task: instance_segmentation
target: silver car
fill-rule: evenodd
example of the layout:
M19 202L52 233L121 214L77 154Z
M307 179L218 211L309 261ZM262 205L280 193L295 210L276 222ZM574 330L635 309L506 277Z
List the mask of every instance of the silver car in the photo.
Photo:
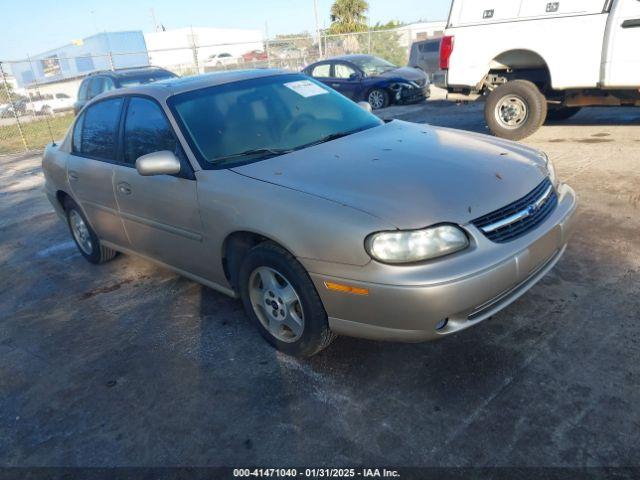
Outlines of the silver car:
M541 152L509 141L459 131L397 121L385 123L360 106L322 84L299 74L262 70L205 75L115 91L97 97L82 110L62 144L48 146L43 161L47 195L60 216L65 219L82 255L95 265L112 259L118 252L138 254L227 295L239 297L263 336L278 349L290 355L311 356L326 347L337 334L410 343L438 339L480 323L517 299L545 275L563 255L571 234L576 203L574 190L557 180L551 161Z

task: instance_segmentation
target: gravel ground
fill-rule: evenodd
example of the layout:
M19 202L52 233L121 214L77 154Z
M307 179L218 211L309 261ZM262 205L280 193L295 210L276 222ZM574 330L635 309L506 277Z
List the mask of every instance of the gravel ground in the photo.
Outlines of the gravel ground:
M549 152L561 177L577 190L581 202L576 235L561 263L521 300L483 324L437 343L408 345L339 338L329 349L309 361L298 361L278 354L265 343L243 313L240 303L135 257L122 255L102 267L91 266L77 253L64 224L58 220L41 191L42 176L39 156L0 157L0 466L334 465L445 466L638 466L640 462L640 214L640 109L586 109L570 121L547 126L525 142ZM383 115L486 133L480 105L429 104L387 110Z

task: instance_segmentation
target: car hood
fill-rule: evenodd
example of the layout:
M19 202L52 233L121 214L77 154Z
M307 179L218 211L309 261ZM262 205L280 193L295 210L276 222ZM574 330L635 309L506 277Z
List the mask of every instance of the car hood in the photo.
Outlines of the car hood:
M421 70L411 67L401 67L383 73L377 76L383 78L399 78L407 80L416 82L422 80L426 80L427 78L426 74Z
M547 175L544 158L537 151L521 145L492 137L449 129L395 121L344 138L259 162L233 168L236 173L319 197L361 210L384 220L401 229L416 229L444 222L463 224L504 206L524 196L536 187Z

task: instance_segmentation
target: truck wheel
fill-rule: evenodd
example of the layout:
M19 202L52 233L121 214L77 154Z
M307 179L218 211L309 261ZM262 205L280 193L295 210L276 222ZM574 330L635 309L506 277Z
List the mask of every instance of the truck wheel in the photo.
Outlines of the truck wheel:
M506 83L493 90L487 98L485 106L485 118L489 128L494 135L511 140L520 140L533 134L541 127L547 116L547 101L535 84L525 80L514 80Z
M549 108L547 116L547 121L551 120L552 121L559 121L568 119L577 114L581 109L581 107L560 107L558 108Z

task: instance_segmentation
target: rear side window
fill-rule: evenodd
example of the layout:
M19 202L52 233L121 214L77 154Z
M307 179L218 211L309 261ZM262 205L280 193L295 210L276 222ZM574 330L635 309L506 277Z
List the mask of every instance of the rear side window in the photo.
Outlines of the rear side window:
M108 77L104 77L103 80L103 86L102 91L105 92L115 89L115 87L114 83L112 79Z
M164 113L158 104L151 100L134 96L129 103L125 120L124 137L124 162L133 165L140 156L159 151L167 150L175 153L180 156L179 147L170 125Z
M75 124L72 139L72 149L74 153L80 153L82 146L82 132L84 117L84 113L76 120Z
M102 101L87 108L80 123L82 127L80 138L76 144L76 133L74 130L74 145L80 145L79 153L87 157L112 161L116 159L117 153L117 139L120 115L123 102L123 98L115 98Z

